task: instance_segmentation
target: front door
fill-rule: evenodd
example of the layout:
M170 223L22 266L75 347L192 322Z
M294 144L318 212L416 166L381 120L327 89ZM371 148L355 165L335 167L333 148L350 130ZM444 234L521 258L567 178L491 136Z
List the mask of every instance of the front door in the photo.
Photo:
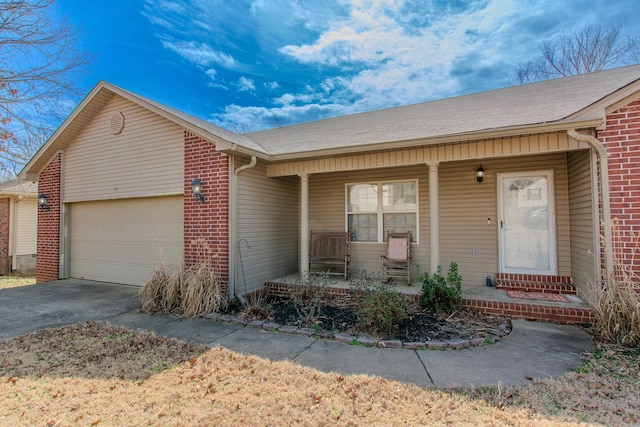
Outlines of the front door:
M555 275L557 270L556 255L556 249L553 171L538 171L533 172L498 174L499 187L498 191L500 223L499 221L500 263L501 272L510 273Z

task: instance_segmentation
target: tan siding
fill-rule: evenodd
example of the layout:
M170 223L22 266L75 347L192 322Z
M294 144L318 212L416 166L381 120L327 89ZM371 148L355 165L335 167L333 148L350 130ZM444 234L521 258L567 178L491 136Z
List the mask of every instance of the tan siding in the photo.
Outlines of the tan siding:
M69 146L64 155L64 202L126 198L171 194L179 194L183 192L183 171L184 167L183 140L183 130L178 126L161 117L116 95L76 138ZM124 114L125 126L121 133L112 136L109 125L112 114L120 110Z
M305 173L320 173L346 171L361 169L403 166L422 164L433 161L444 162L484 159L493 157L544 154L551 152L560 152L588 148L588 144L579 142L569 138L565 132L478 141L459 142L445 145L431 146L370 154L348 155L327 159L295 161L269 165L267 171L268 176L284 176Z
M451 261L458 262L465 286L484 286L487 275L494 276L498 269L497 190L496 173L553 169L554 175L556 201L558 268L561 275L571 275L570 240L566 154L556 154L509 158L482 161L486 173L484 183L478 184L475 179L475 172L480 163L475 161L440 163L439 176L441 264L446 272ZM412 245L412 276L418 266L424 271L428 269L430 258L428 165L311 175L309 181L310 203L310 230L341 231L346 229L345 206L345 183L406 179L418 179L420 199L419 206L419 230L418 243ZM352 246L352 270L380 271L380 255L384 254L385 244L354 242ZM491 224L487 224L487 218L491 218ZM471 254L474 247L477 254Z
M37 241L37 199L28 198L22 200L16 201L16 218L15 255L30 255L36 253Z
M254 168L243 171L239 174L237 182L237 238L239 243L244 238L250 247L243 242L238 244L236 276L236 292L243 294L262 288L265 282L283 277L298 271L298 229L299 219L298 208L299 200L298 196L299 188L296 178L266 178L265 165L258 163ZM238 161L236 167L244 165L247 161Z
M574 282L578 288L578 292L583 298L587 297L590 287L596 283L595 263L594 258L596 239L595 235L592 184L591 151L582 151L581 152L571 153L568 158L569 199L571 215L571 262Z
M478 184L475 179L475 171L481 164L477 161L460 162L440 164L440 179L441 263L444 269L453 261L457 262L466 285L484 286L487 275L494 276L499 269L497 190L496 175L502 173L550 169L554 171L556 220L557 224L556 233L558 264L558 275L571 275L567 171L565 153L542 156L531 156L482 161L482 165L485 170L485 178L483 184ZM476 248L476 254L472 254L472 248ZM487 218L491 218L491 224L488 224Z
M419 219L418 242L411 245L412 263L411 275L415 278L416 266L427 268L429 263L429 220L428 169L426 165L401 168L376 169L353 172L346 172L331 174L312 175L309 180L309 213L310 230L321 231L346 231L346 216L345 187L346 183L369 182L378 182L384 180L406 180L418 179L419 201ZM352 272L357 272L361 270L376 272L380 271L380 256L385 253L386 244L365 242L352 242L351 247Z
M476 171L480 164L475 162L466 162L442 164L439 171L440 197L440 262L445 273L452 261L458 263L464 286L484 284L486 276L493 276L498 270L497 188L496 181L496 171L503 171L504 166L490 161L482 163L485 173L484 183L480 184L476 182ZM472 254L472 248L476 248L476 254ZM492 224L487 224L490 217Z

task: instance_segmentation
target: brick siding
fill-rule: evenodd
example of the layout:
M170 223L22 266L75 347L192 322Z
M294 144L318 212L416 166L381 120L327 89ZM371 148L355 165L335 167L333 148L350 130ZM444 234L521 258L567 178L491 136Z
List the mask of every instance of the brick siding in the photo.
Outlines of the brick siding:
M635 273L637 279L640 274L640 253L638 253L638 244L640 240L640 100L636 100L606 116L606 125L605 130L598 133L598 138L603 142L609 155L609 170L611 213L614 220L618 236L614 237L614 251L627 270Z
M192 265L204 256L211 257L214 261L224 281L228 281L229 205L229 157L215 150L215 145L203 139L185 131L184 138L184 159L185 163L184 178L184 261L186 266ZM191 181L196 178L202 181L202 192L206 197L205 203L201 203L192 196Z
M60 212L61 204L60 197L61 175L61 154L57 154L40 175L38 186L39 192L47 196L47 203L51 209L47 211L38 208L38 230L37 247L36 270L36 280L38 283L59 279L60 241Z
M10 223L10 198L4 198L0 200L0 275L6 275L10 273L11 269L11 261L9 253Z

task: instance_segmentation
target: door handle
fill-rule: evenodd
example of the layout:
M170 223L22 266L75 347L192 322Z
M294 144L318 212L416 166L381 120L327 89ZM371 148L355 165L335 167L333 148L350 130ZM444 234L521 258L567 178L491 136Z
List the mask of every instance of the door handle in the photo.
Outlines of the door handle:
M503 229L504 227L503 220L500 220L500 229Z

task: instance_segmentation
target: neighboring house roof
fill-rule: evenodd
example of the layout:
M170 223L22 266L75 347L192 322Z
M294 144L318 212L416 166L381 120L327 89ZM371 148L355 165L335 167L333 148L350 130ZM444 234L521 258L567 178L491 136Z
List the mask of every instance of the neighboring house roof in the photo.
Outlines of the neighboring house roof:
M360 147L372 149L372 145L394 142L413 141L423 144L427 140L445 137L471 135L508 129L518 130L524 128L543 125L562 124L565 129L589 120L602 120L604 115L596 104L611 94L629 85L640 81L640 65L603 71L478 93L446 99L333 118L245 134L275 155L309 154L313 151L339 149L351 152Z
M38 184L30 181L23 181L16 179L0 182L0 196L19 196L36 197L38 189Z
M291 126L244 134L236 133L102 81L94 88L50 138L19 174L21 179L35 179L57 152L65 149L114 96L119 95L182 126L188 131L216 144L218 151L239 152L271 160L281 160L377 150L475 139L599 126L604 119L604 108L640 89L640 65L614 69L417 104L320 120Z

